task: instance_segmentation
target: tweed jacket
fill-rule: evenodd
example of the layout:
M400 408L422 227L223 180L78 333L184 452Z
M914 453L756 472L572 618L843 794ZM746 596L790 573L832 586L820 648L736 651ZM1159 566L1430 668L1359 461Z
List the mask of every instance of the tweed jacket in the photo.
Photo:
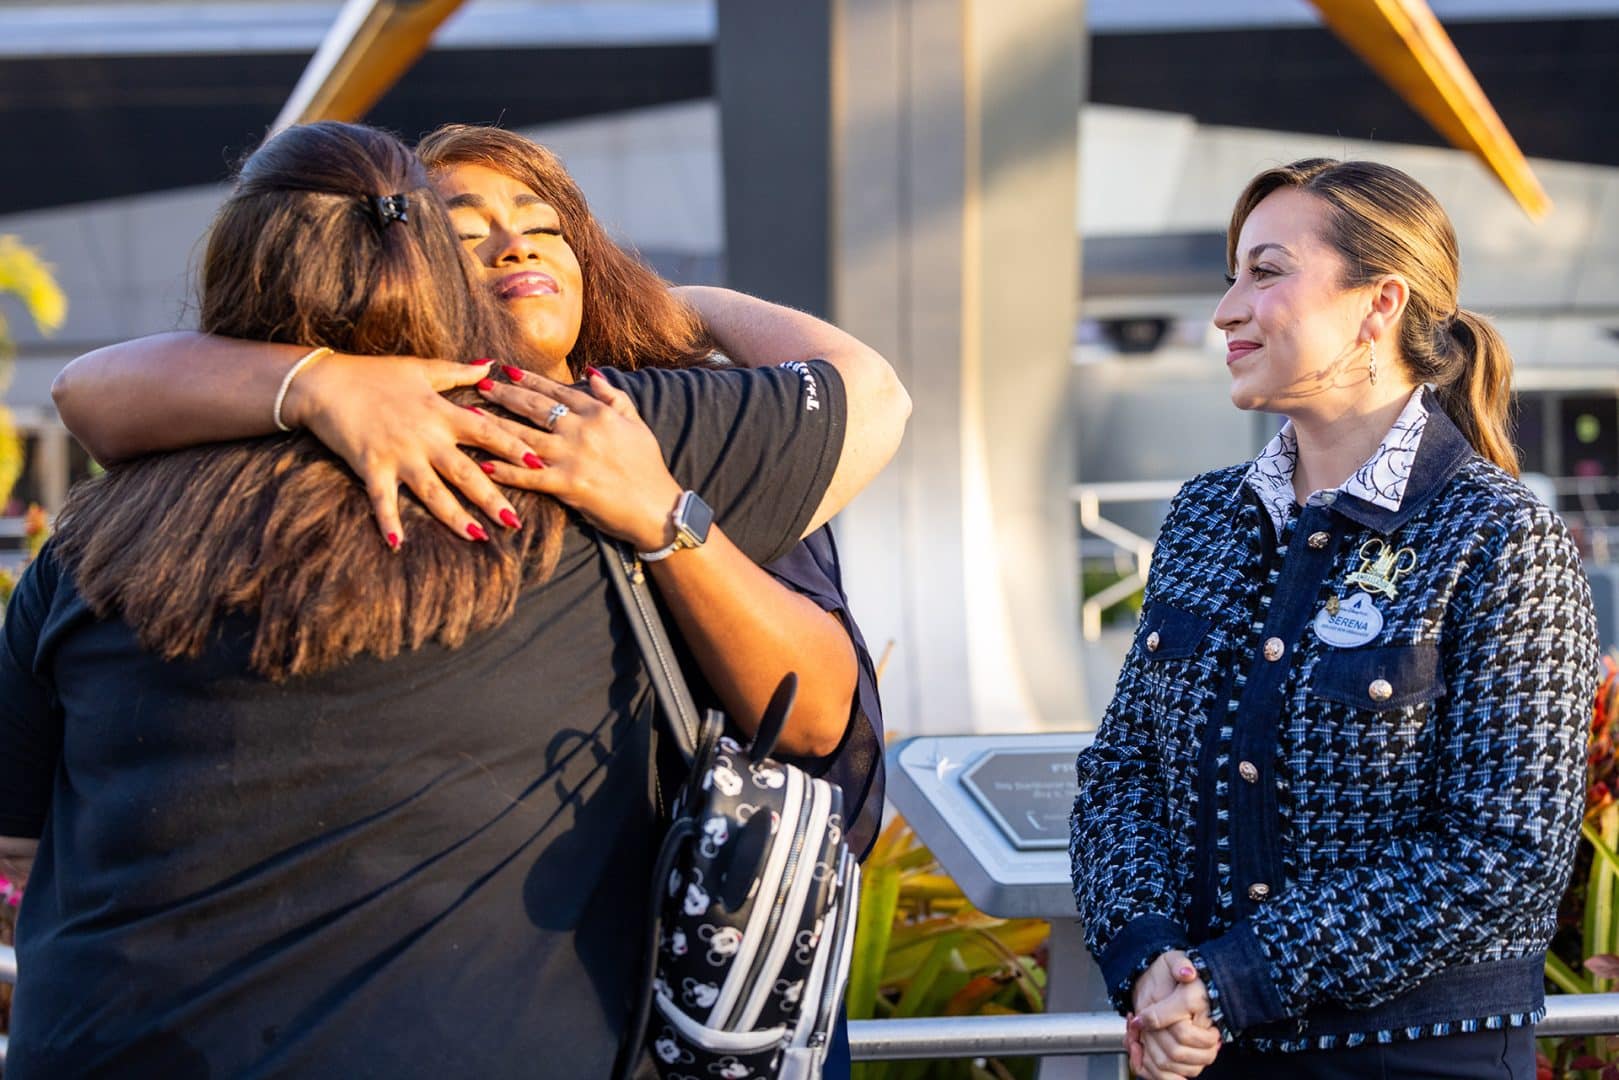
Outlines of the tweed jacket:
M1576 549L1559 518L1506 472L1478 457L1429 392L1427 419L1400 505L1391 509L1342 492L1311 501L1280 534L1237 465L1194 478L1175 497L1155 547L1140 625L1095 742L1079 756L1070 850L1077 907L1117 1008L1127 1011L1134 980L1166 948L1190 949L1223 1030L1258 1049L1300 1050L1535 1022L1543 1012L1542 962L1571 866L1583 802L1585 738L1597 680L1597 637L1587 581ZM1380 631L1351 642L1317 627L1359 591L1352 576L1370 570ZM1368 555L1410 550L1386 595Z

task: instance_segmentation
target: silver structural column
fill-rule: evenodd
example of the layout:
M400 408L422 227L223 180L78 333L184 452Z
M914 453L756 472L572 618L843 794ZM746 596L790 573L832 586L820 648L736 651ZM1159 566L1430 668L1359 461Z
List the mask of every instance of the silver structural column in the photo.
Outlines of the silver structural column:
M1087 727L1080 679L1074 523L1066 495L1075 464L1066 393L1077 298L1077 128L1084 41L1083 0L718 0L717 86L722 108L728 274L736 287L825 314L884 353L898 368L916 404L909 434L896 462L839 520L849 592L874 653L896 644L883 686L889 728L906 734Z

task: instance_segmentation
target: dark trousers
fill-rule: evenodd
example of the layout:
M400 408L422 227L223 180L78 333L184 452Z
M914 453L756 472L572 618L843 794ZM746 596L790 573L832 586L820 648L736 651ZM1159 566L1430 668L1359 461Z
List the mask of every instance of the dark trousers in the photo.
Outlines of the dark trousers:
M822 1075L823 1080L848 1080L851 1074L852 1064L848 1034L848 1022L846 1013L840 1013L833 1031Z
M1520 1027L1381 1044L1364 1044L1355 1048L1267 1054L1245 1052L1238 1044L1222 1050L1214 1065L1200 1074L1200 1080L1533 1080L1535 1073L1533 1027Z

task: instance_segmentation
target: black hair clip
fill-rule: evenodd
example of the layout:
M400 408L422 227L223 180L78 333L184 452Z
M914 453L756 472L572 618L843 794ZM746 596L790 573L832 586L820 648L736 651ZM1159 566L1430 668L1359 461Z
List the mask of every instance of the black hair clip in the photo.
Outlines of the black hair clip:
M408 210L407 196L401 193L387 196L369 196L368 203L378 229L381 230L394 221L408 222Z

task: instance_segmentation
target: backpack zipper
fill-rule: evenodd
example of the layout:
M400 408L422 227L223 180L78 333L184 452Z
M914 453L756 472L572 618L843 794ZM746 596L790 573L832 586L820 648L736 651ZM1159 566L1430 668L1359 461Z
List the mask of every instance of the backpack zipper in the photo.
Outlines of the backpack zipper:
M789 815L796 821L801 820L804 805L810 802L813 782L799 770L788 770L784 804L757 883L749 897L748 916L742 928L742 944L723 977L721 993L709 1013L707 1025L720 1029L745 1005L749 986L743 979L756 968L755 956L771 942L764 929L770 922L770 909L766 907L767 900L785 878L791 848L784 854L777 840L780 830L787 828Z
M852 853L845 850L841 862L839 907L843 925L838 928L841 932L833 953L828 959L829 968L822 990L819 1015L831 1022L828 1016L836 1000L843 992L848 970L846 959L852 952L853 938L858 912L859 890L859 866ZM812 1035L811 1045L818 1046L825 1043L827 1036L824 1028Z
M812 781L801 804L793 841L766 926L758 941L758 947L743 985L747 987L753 986L767 964L771 950L765 946L774 941L775 934L780 924L806 840L806 830L812 814L814 790ZM727 1027L738 1022L749 1007L751 995L739 995L727 1022Z

